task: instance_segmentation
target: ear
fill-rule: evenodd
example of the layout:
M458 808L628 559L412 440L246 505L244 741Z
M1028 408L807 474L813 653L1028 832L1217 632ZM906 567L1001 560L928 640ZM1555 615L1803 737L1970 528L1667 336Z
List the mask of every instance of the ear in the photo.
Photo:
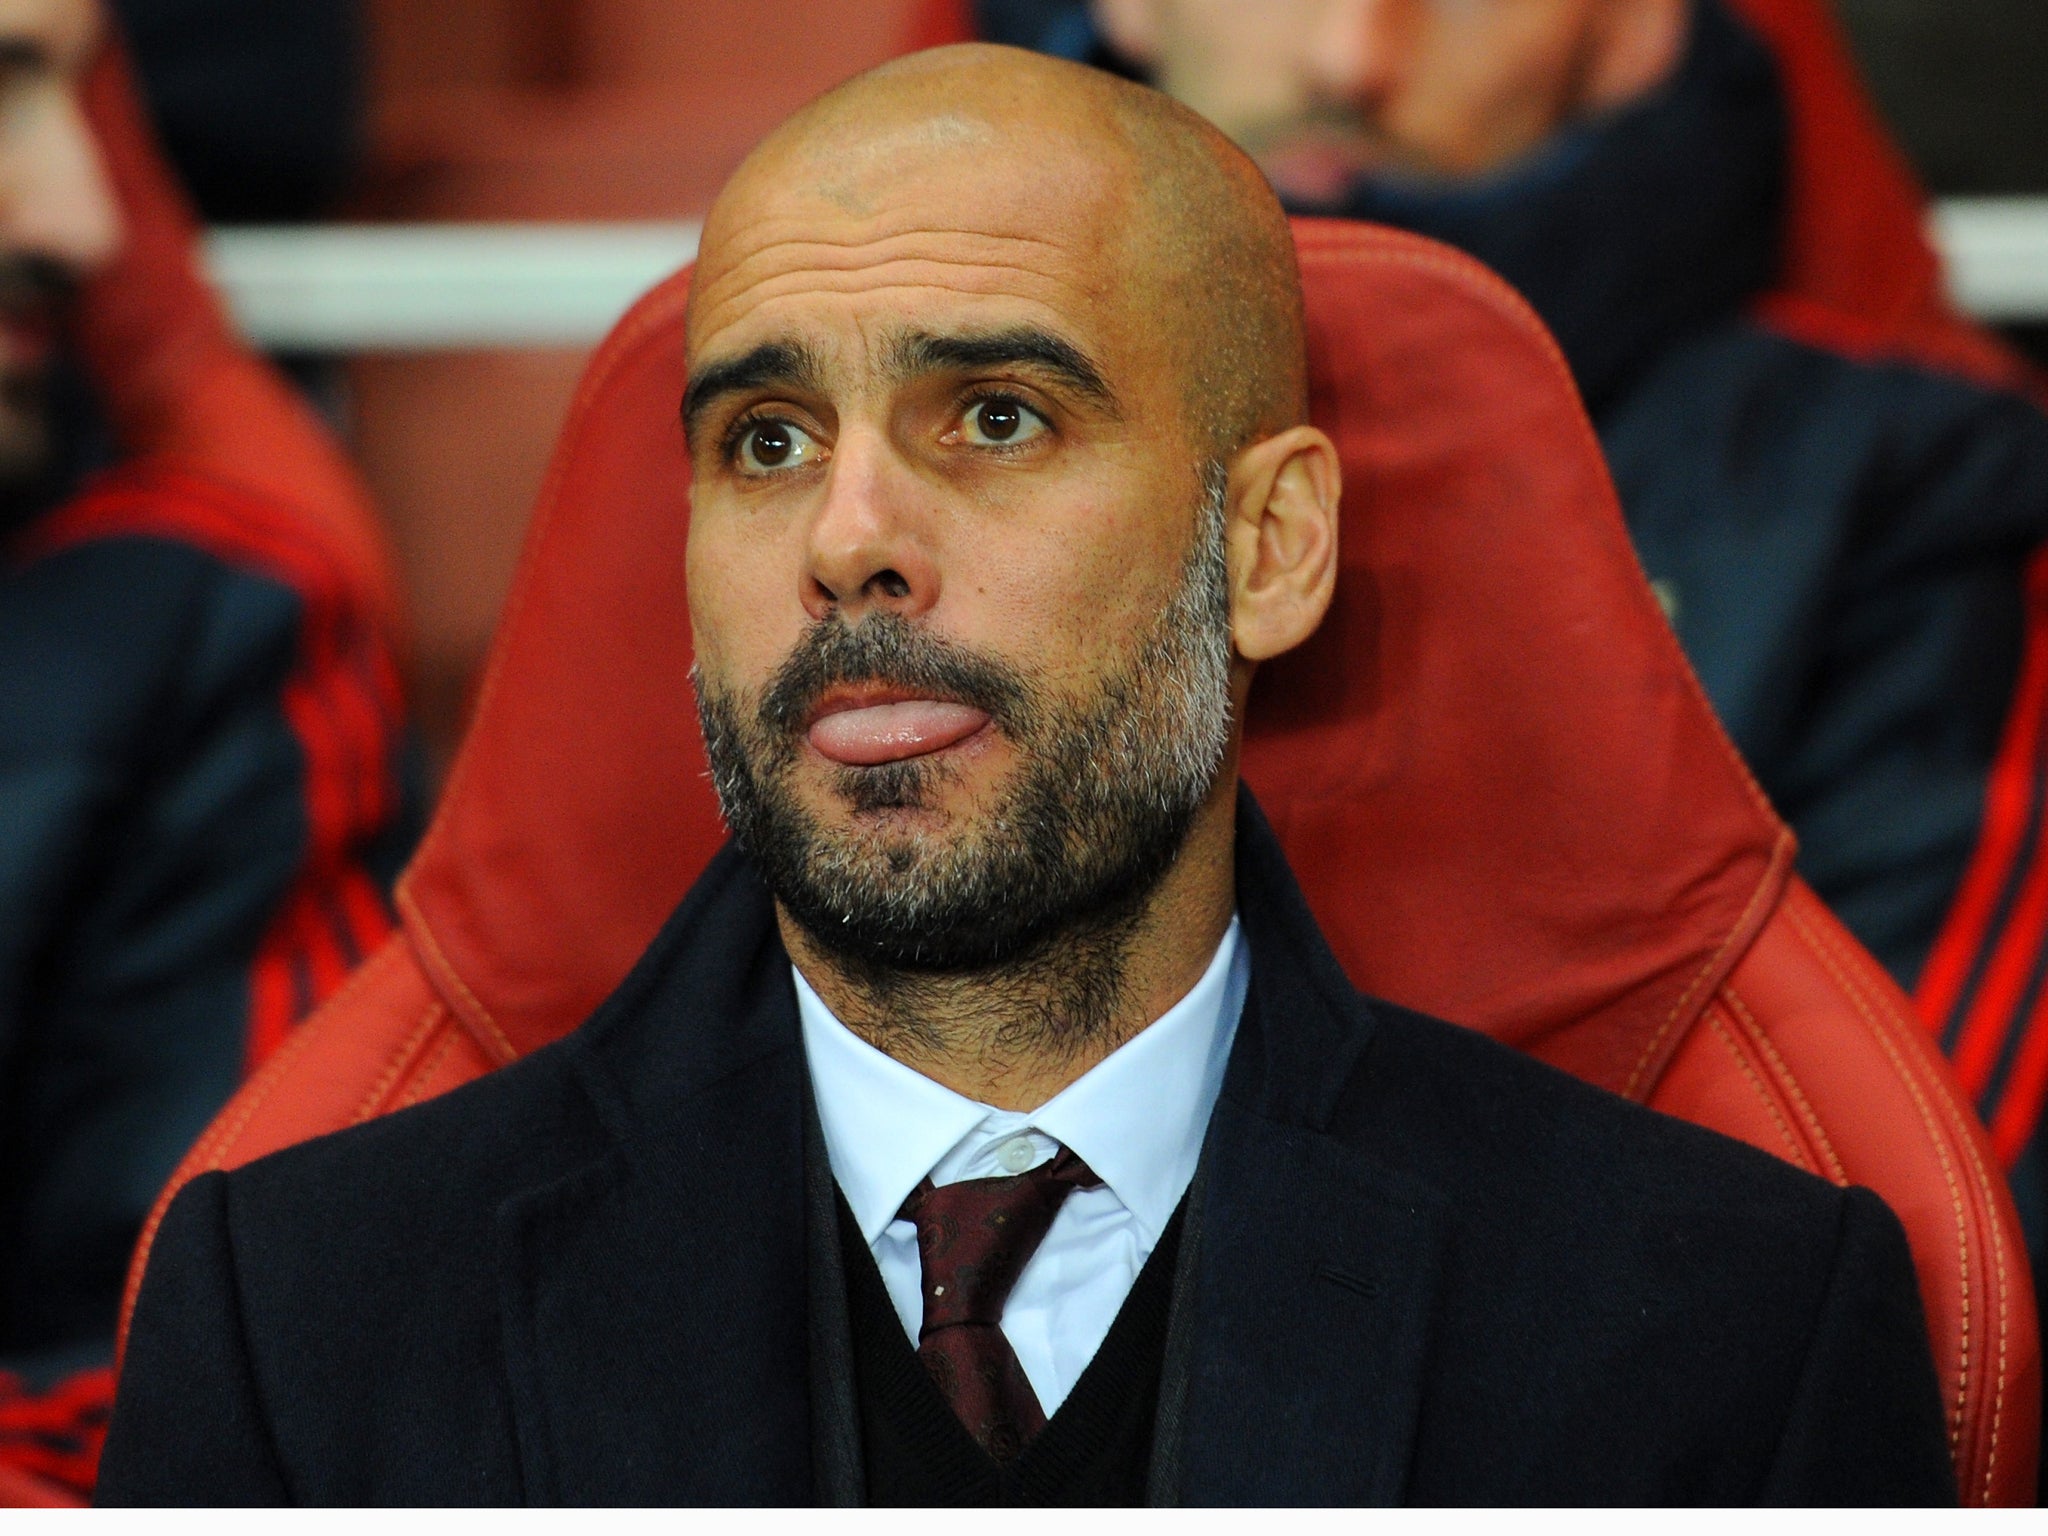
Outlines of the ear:
M1581 110L1599 112L1627 104L1661 86L1677 69L1688 39L1693 0L1606 0L1596 18Z
M1095 25L1114 52L1135 64L1149 68L1158 65L1162 47L1162 0L1091 0L1090 8Z
M1319 626L1332 600L1337 571L1341 466L1331 439L1314 426L1300 425L1243 450L1231 464L1226 490L1227 538L1232 589L1232 620L1235 649L1245 659L1259 663L1300 645Z

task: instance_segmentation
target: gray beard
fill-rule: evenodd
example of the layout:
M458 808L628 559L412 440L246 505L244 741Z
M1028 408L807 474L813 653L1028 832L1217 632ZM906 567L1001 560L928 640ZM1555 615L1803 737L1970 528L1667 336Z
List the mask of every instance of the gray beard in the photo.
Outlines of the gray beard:
M947 997L970 982L981 1007L1006 1021L986 1045L1005 1052L1079 1051L1099 1039L1119 1009L1129 951L1153 893L1180 853L1197 812L1213 788L1229 741L1231 649L1223 467L1207 466L1195 540L1176 591L1153 627L1086 700L1052 701L1032 677L890 614L873 614L850 628L831 618L811 626L749 714L735 695L692 673L714 783L727 823L803 936L835 962L865 1003L870 1036L898 1034L929 1050L941 1048ZM830 685L886 681L983 708L1019 751L1017 778L974 825L942 842L877 827L827 831L798 801L789 784L808 710ZM928 805L951 769L918 757L877 767L840 769L834 788L858 813Z

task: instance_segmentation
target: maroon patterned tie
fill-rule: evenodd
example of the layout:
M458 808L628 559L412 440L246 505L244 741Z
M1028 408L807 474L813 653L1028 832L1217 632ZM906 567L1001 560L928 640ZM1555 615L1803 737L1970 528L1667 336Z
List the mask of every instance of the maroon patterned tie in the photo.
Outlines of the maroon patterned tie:
M982 1449L999 1462L1012 1460L1045 1424L1044 1412L1000 1325L1004 1306L1020 1274L1043 1239L1070 1190L1102 1183L1075 1154L1063 1148L1053 1160L1021 1175L961 1181L936 1189L927 1178L907 1199L899 1214L917 1225L923 1285L923 1318L917 1352L938 1388Z

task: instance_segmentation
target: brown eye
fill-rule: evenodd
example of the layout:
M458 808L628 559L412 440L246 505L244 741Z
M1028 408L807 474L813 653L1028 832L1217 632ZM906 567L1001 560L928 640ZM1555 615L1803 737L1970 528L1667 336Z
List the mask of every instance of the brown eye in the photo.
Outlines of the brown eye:
M994 397L976 402L967 411L963 420L964 436L969 443L978 446L1012 446L1032 440L1046 430L1045 422L1037 413L1017 400L1005 397Z
M735 456L739 469L745 474L762 475L793 467L816 457L818 445L811 436L791 423L779 420L762 420L745 429L738 442Z
M976 408L982 435L992 441L1007 441L1014 437L1022 425L1022 409L1011 401L986 401Z

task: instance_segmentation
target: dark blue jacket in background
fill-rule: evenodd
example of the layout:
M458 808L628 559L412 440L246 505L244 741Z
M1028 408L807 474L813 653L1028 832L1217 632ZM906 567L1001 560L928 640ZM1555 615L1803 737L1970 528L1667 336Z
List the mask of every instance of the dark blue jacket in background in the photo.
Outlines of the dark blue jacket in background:
M79 500L0 532L0 1368L35 1388L108 1360L125 1269L143 1218L182 1155L241 1081L260 1034L277 1035L389 930L382 894L404 850L411 810L397 775L401 749L381 631L289 509L194 476L125 470L104 479Z
M1637 105L1559 136L1527 160L1474 184L1362 182L1340 206L1292 210L1373 219L1442 239L1485 260L1527 296L1563 344L1604 444L1638 552L1718 713L1801 844L1801 873L1900 981L1911 987L1958 884L1981 822L1984 785L2018 672L2024 558L2048 537L2048 420L2028 402L1910 362L1853 358L1775 331L1752 311L1777 276L1789 134L1775 66L1765 49L1712 0L1701 0L1688 53L1674 80ZM1084 6L1040 0L982 0L983 35L1116 67L1088 26Z

